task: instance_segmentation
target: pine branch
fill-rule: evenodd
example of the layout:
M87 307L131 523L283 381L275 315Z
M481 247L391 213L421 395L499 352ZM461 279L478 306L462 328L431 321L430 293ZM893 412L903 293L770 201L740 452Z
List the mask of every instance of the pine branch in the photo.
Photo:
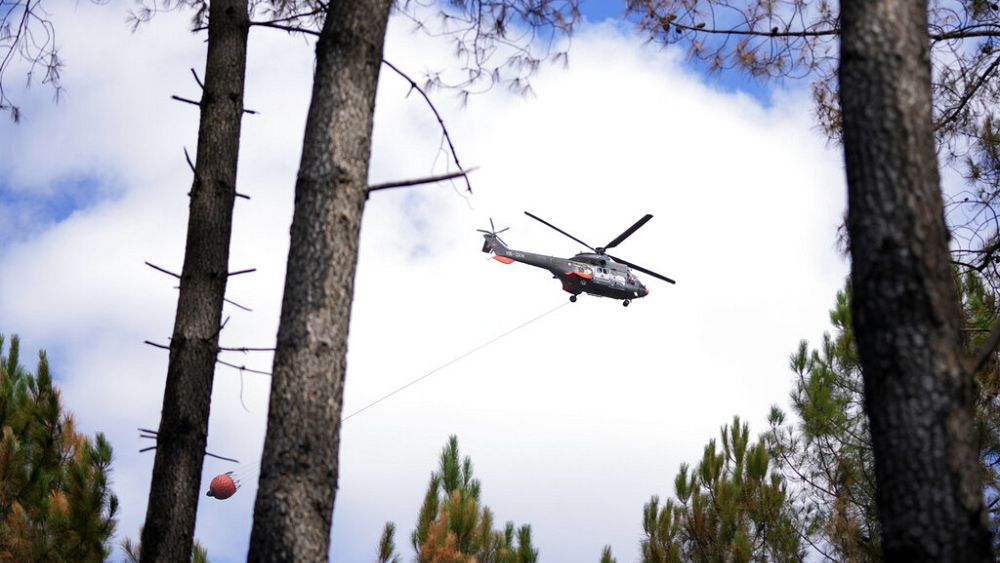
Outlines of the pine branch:
M992 354L996 352L997 346L1000 345L1000 319L997 319L989 335L984 343L974 352L967 362L967 369L970 374L973 374L980 370Z
M983 73L979 75L975 83L963 95L956 106L948 116L942 119L939 123L935 125L935 130L940 129L955 120L961 112L964 109L975 94L987 81L989 77L1000 65L1000 56L998 56Z

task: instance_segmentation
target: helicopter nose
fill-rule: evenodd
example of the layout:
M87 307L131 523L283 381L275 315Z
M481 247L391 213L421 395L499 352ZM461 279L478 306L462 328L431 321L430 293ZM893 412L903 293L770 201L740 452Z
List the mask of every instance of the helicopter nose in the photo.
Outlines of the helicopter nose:
M649 294L649 289L645 287L643 289L644 292L643 295L646 296Z

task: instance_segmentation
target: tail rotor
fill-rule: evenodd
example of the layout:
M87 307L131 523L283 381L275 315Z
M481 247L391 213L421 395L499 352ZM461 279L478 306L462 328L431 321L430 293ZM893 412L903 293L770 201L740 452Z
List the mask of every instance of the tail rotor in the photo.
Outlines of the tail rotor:
M507 227L497 231L492 218L490 218L490 230L480 229L476 230L484 235L484 242L482 250L485 253L493 253L497 245L504 247L508 246L498 235L510 229Z
M494 238L506 246L506 243L498 235L510 229L506 227L498 231L496 229L492 218L490 218L490 230L481 229L477 229L477 231L482 233L487 236Z

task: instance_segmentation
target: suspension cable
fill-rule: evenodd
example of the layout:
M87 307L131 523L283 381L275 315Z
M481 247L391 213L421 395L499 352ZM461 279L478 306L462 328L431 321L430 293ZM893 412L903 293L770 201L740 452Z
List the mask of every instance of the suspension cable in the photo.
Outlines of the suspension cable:
M543 313L481 344L435 368L415 379L377 399L352 413L342 419L342 423L379 403L451 365L483 349L509 335L555 312L570 303L567 300L558 306Z

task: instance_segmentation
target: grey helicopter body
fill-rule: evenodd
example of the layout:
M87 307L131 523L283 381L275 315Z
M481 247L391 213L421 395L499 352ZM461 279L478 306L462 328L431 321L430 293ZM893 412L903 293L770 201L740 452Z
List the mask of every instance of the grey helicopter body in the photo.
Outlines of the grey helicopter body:
M505 264L518 262L547 270L562 283L563 290L571 294L570 300L574 302L581 293L622 300L624 306L628 306L631 300L645 297L650 292L632 271L637 270L672 284L674 280L619 258L606 254L606 249L615 247L646 223L653 215L646 215L604 247L593 247L526 211L525 214L581 244L593 252L581 252L570 258L564 258L510 249L498 235L507 230L495 231L491 219L491 231L480 229L484 238L483 253L493 253L493 258Z

